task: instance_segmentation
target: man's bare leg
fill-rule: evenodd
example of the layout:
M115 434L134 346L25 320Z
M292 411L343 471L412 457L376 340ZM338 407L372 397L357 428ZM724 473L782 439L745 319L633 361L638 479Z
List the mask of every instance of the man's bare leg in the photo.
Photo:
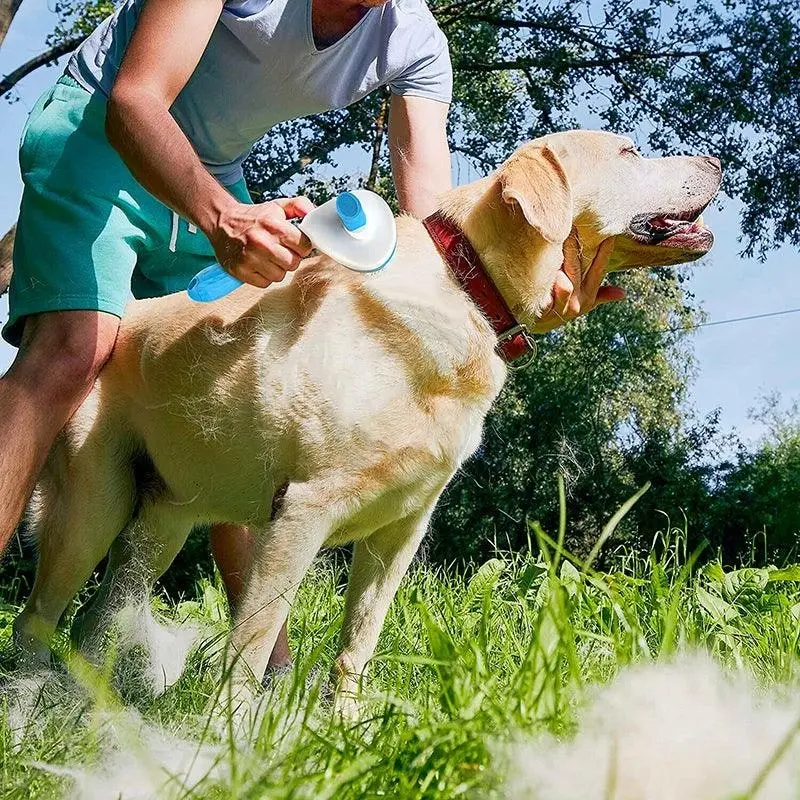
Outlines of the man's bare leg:
M20 520L54 439L91 390L97 375L113 349L120 321L115 315L94 311L62 311L33 315L26 320L23 342L15 361L0 381L0 554L4 551Z
M234 615L242 596L247 573L251 563L254 543L252 534L247 528L235 525L219 524L212 527L210 534L211 550L225 585L232 614ZM287 625L285 623L281 630L268 663L269 668L281 668L291 666L292 661L288 643Z

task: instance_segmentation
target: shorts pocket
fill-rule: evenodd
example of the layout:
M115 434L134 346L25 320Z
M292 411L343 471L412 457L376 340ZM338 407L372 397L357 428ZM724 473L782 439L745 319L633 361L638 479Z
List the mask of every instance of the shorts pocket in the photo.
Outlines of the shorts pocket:
M44 93L39 99L31 111L23 128L20 143L19 158L20 168L24 177L34 165L39 146L44 136L48 132L48 128L43 119L47 110L58 97L58 83Z

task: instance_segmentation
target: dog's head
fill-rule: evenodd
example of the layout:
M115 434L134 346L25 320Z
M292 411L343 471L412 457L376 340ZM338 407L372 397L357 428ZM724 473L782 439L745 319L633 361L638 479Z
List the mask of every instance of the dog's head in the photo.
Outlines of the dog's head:
M588 268L602 241L614 236L616 243L610 266L614 270L645 266L671 265L693 261L708 252L714 243L713 235L699 217L718 191L722 175L719 160L707 156L646 159L639 154L630 140L607 132L573 131L546 136L523 146L491 176L455 194L453 204L445 208L461 224L519 316L528 322L547 305L555 276L563 261L563 244L570 235L578 236L584 269Z

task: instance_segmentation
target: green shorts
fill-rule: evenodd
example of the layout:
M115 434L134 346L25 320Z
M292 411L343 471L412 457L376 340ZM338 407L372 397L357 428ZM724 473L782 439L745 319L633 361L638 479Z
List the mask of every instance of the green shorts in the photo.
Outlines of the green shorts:
M121 316L132 293L135 298L153 297L184 290L195 273L217 260L207 237L146 191L136 180L105 136L106 98L100 93L89 93L66 75L40 98L29 117L21 138L20 163L24 186L13 256L14 269L9 295L10 315L2 335L11 345L19 346L25 316L41 312L71 310L98 310ZM227 189L242 202L251 202L244 180Z

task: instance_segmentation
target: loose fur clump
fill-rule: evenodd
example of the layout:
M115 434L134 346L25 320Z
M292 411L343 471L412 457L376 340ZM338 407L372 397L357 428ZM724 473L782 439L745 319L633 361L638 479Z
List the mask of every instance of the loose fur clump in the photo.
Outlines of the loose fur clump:
M116 800L168 800L186 796L201 783L226 782L227 772L221 748L177 737L141 720L133 711L128 711L109 719L109 738L117 741L101 765L94 769L69 769L66 774L73 782L72 792L68 796L68 800L107 800L112 797Z
M146 602L126 606L116 616L114 627L117 633L120 659L124 661L135 652L139 657L132 660L135 671L134 680L143 682L145 690L154 697L159 696L177 681L183 672L188 655L201 639L204 632L198 625L187 622L173 623L157 620ZM124 683L127 677L123 668L121 677Z
M800 696L796 692L789 698L760 692L749 675L726 673L707 657L693 656L672 663L631 668L598 692L579 718L579 732L571 741L539 740L506 748L501 756L509 773L504 796L513 800L535 797L539 800L717 800L744 796L752 800L781 800L800 796L800 736L795 736L800 718Z
M30 765L41 771L67 780L65 800L168 800L185 797L200 786L227 786L230 782L230 770L225 748L215 743L183 737L146 721L131 707L100 711L92 690L84 687L67 672L43 669L34 673L4 683L0 692L0 722L5 722L12 748L44 750L41 743L59 741L68 730L70 736L81 730L92 744L83 758L92 762L60 764L32 761ZM239 745L246 749L247 743L243 739Z
M17 746L26 738L44 739L52 733L47 723L55 721L61 726L71 726L80 720L89 704L89 700L71 678L53 669L43 668L4 682L0 686L0 721L4 720L12 745Z
M96 720L97 732L102 739L103 755L95 767L57 765L40 762L31 762L40 771L69 780L69 788L66 800L169 800L185 797L201 785L225 785L230 783L229 770L225 762L223 748L178 737L142 720L135 711L127 710L107 714Z

